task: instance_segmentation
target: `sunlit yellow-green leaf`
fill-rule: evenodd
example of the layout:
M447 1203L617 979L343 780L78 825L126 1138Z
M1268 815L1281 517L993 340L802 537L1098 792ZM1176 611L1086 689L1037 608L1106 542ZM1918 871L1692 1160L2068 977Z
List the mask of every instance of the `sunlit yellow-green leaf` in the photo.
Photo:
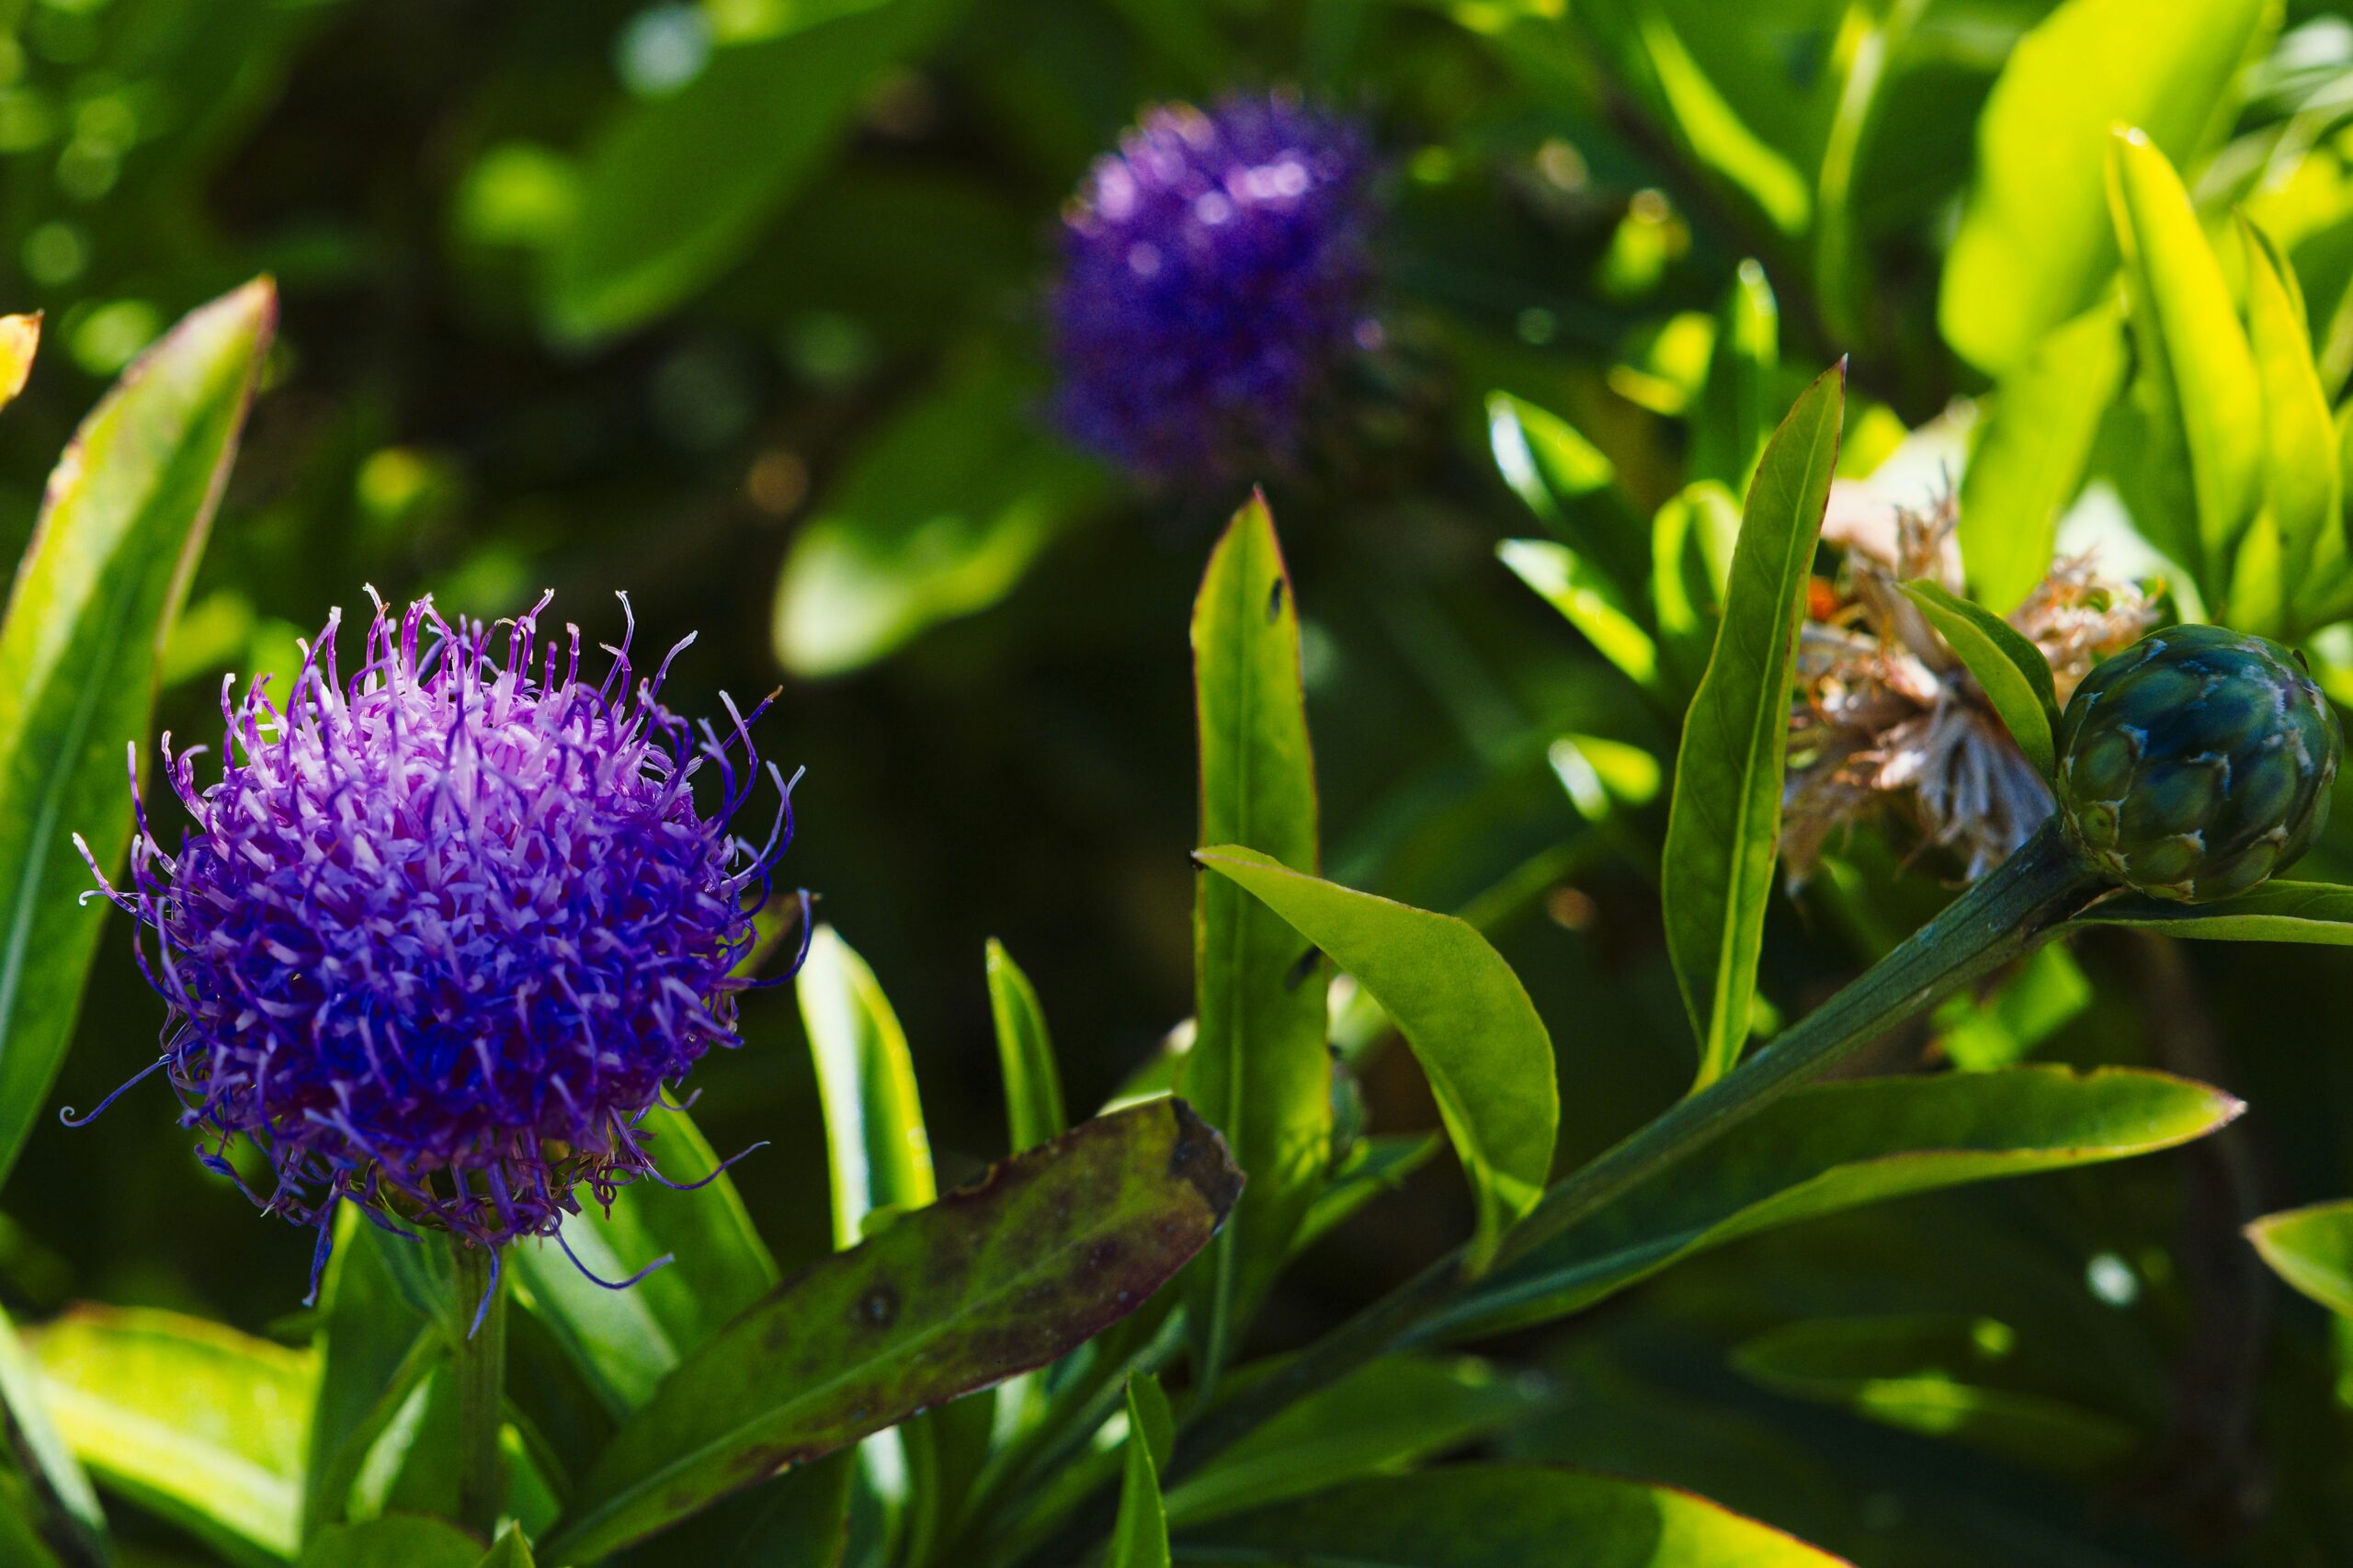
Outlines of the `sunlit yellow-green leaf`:
M2339 1200L2264 1216L2246 1226L2246 1234L2268 1265L2294 1289L2345 1317L2353 1318L2353 1200Z
M300 1544L301 1478L316 1372L313 1358L198 1319L163 1312L84 1308L26 1336L40 1369L44 1397L61 1434L99 1483L206 1539L241 1562L271 1563L292 1559Z
M2034 351L2045 334L2091 306L2115 269L2119 252L2102 208L2103 167L2111 126L2138 125L2165 156L2184 162L2222 127L2233 76L2267 35L2273 8L2266 0L2199 0L2195 3L2149 4L2147 0L2066 0L2033 28L2010 53L1979 121L1974 184L1942 274L1938 316L1946 338L1962 357L1991 375L2006 376Z

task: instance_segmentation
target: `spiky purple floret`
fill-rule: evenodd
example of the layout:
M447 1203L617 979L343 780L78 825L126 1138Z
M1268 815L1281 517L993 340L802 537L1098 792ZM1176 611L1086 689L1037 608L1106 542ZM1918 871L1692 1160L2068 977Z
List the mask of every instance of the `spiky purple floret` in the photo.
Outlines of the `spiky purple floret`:
M1184 104L1153 108L1092 170L1065 215L1063 268L1050 301L1060 377L1059 420L1075 439L1139 472L1159 478L1230 476L1253 464L1287 464L1298 456L1314 406L1347 358L1378 341L1368 314L1372 210L1369 142L1356 126L1276 95L1230 97L1207 113Z
M688 725L656 700L662 676L634 678L625 639L601 683L581 679L579 632L540 640L533 613L498 626L443 620L426 599L394 619L379 601L360 667L346 686L337 676L333 614L280 710L257 679L240 699L225 683L222 776L199 789L194 748L176 754L164 737L166 778L196 822L176 857L164 851L141 808L126 887L103 891L141 923L141 964L171 1008L160 1054L208 1165L228 1175L227 1146L242 1133L266 1153L277 1176L264 1208L323 1230L347 1198L388 1225L423 1224L490 1247L519 1236L556 1234L584 1183L598 1199L655 1171L638 1124L664 1091L713 1045L735 1046L736 995L771 868L790 835L789 803L757 848L727 827L760 777L744 718L729 704L729 729ZM713 811L699 812L690 783L707 763L716 774Z

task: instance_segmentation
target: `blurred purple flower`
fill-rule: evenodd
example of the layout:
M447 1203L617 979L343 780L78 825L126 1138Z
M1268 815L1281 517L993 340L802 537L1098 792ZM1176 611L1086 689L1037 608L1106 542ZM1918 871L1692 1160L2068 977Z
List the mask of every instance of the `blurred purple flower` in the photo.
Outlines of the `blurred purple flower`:
M335 670L336 611L307 658L282 712L256 679L239 701L225 682L222 777L199 789L192 750L164 749L169 783L196 821L176 858L163 850L142 806L125 888L100 888L141 924L141 965L171 1008L160 1054L208 1167L234 1177L224 1153L239 1133L264 1150L277 1176L263 1209L319 1228L323 1265L336 1202L348 1198L388 1229L417 1223L490 1248L519 1236L557 1234L584 1182L601 1203L631 1180L660 1177L638 1125L658 1096L713 1045L735 1046L736 994L772 866L790 835L789 798L758 847L728 831L760 777L745 717L728 702L728 729L688 725L656 700L668 659L650 681L634 681L625 637L601 683L581 680L579 631L541 640L534 611L508 623L445 622L426 599L393 618L379 601L360 668L346 686ZM716 773L714 811L698 812L690 780L708 765Z
M1316 403L1348 358L1379 343L1378 326L1367 316L1373 208L1368 141L1358 127L1277 95L1229 98L1207 113L1182 104L1152 108L1092 170L1065 214L1063 269L1049 300L1059 368L1058 421L1075 440L1147 476L1163 480L1248 477L1256 467L1289 468L1301 454Z

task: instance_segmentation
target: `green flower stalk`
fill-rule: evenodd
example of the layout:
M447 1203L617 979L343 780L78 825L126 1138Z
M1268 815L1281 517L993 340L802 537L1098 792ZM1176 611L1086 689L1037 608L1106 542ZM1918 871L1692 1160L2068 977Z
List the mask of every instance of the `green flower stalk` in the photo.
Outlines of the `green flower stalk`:
M2211 627L2173 628L2144 638L2082 682L2061 720L2058 811L2009 858L1868 971L1728 1074L1684 1100L1552 1187L1503 1241L1496 1267L1528 1255L1947 995L2039 948L2097 902L2131 890L2196 903L2240 894L2290 865L2321 826L2342 746L2336 718L2290 653L2262 639ZM1475 1281L1458 1250L1199 1421L1162 1473L1173 1482L1298 1398L1404 1341L1433 1331Z

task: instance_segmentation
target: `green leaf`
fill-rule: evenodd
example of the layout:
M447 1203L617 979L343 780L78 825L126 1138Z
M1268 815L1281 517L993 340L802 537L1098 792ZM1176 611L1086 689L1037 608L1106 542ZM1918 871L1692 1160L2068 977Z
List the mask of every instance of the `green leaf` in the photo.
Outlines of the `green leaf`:
M2353 1200L2341 1199L2261 1217L2245 1227L2246 1235L2269 1267L2295 1290L2342 1316L2353 1318Z
M6 1407L6 1464L17 1472L9 1478L28 1492L27 1526L36 1506L51 1530L69 1538L78 1549L77 1561L107 1562L108 1525L91 1482L48 1412L38 1368L5 1314L0 1314L0 1404ZM14 1561L0 1551L0 1562ZM10 1544L0 1536L0 1548Z
M1699 1085L1711 1083L1733 1065L1748 1036L1764 921L1779 832L1791 676L1800 619L1838 449L1846 376L1843 363L1817 378L1787 415L1762 459L1747 498L1714 650L1685 722L1675 775L1662 874L1669 951L1700 1046Z
M2283 588L2292 631L2319 626L2353 609L2347 592L2347 542L2336 427L2313 352L2301 292L2292 268L2269 237L2241 215L2237 222L2245 256L2247 328L2262 392L2269 512L2279 535Z
M41 1373L42 1393L61 1435L101 1484L201 1537L240 1563L280 1563L293 1557L299 1546L301 1468L317 1373L313 1358L194 1318L162 1312L85 1307L26 1336Z
M1973 676L2024 756L2047 780L2055 775L2054 731L2058 711L2053 676L2046 657L2036 645L1994 612L1957 597L1932 580L1923 579L1900 585Z
M1675 130L1699 162L1744 193L1782 233L1796 234L1804 232L1811 216L1812 192L1788 159L1753 132L1691 56L1660 6L1644 4L1637 9L1633 27Z
M1157 1392L1157 1384L1148 1374L1129 1380L1127 1400L1130 1431L1123 1446L1123 1467L1119 1512L1110 1543L1109 1568L1168 1568L1170 1555L1167 1521L1157 1472L1168 1451L1165 1395L1156 1409L1145 1389Z
M2122 386L2128 357L2120 313L2110 301L2052 330L2009 370L1997 390L1962 477L1957 532L1962 560L1976 596L1992 606L2016 608L2047 574L2055 552L2060 518L2080 490L2102 418Z
M1636 684L1647 689L1657 685L1659 657L1656 645L1628 608L1614 585L1566 545L1552 540L1506 540L1497 545L1498 559L1581 631L1607 659Z
M1000 942L991 937L986 945L985 965L992 1016L1005 1085L1011 1147L1018 1151L1059 1137L1067 1128L1059 1072L1042 1008L1033 985Z
M524 1305L543 1323L608 1410L618 1417L643 1404L673 1366L779 1282L778 1267L754 1227L731 1176L719 1173L720 1159L684 1111L657 1105L642 1123L648 1147L666 1178L678 1184L708 1183L686 1192L642 1181L620 1189L606 1214L591 1210L565 1221L564 1238L580 1266L551 1241L536 1240L509 1248L506 1256ZM624 1290L608 1290L584 1275L583 1268L606 1280L626 1279L665 1256L673 1260Z
M40 312L0 316L0 409L15 400L28 381L38 351L42 318Z
M1831 1084L1799 1090L1725 1134L1692 1158L1497 1272L1439 1325L1449 1338L1506 1330L1578 1312L1688 1256L1762 1230L1888 1199L1961 1184L2127 1157L2195 1140L2228 1122L2243 1108L2231 1096L2200 1084L2154 1073L2035 1066L1990 1073Z
M2134 335L2143 358L2141 384L2160 430L2177 434L2187 460L2195 516L2194 551L2185 558L2210 608L2231 603L2233 568L2239 548L2263 501L2266 452L2264 400L2253 354L2233 302L2231 289L2181 181L2160 150L2140 131L2120 130L2110 141L2109 195L2131 290Z
M2330 883L2308 883L2275 881L2237 897L2217 903L2192 905L2131 895L2104 900L2075 918L2075 925L2124 926L2154 930L2175 937L2353 947L2353 887Z
M1560 1116L1552 1040L1516 974L1475 928L1461 921L1335 885L1289 869L1252 848L1215 845L1194 851L1196 863L1248 891L1354 978L1394 1019L1421 1065L1477 1199L1478 1225L1469 1251L1474 1268L1491 1258L1507 1226L1535 1205L1548 1178Z
M876 80L892 66L927 46L961 10L961 0L881 0L851 8L813 6L807 26L713 51L705 70L677 93L632 104L604 128L585 156L580 209L550 256L544 307L554 328L570 337L593 338L633 327L683 301L741 257L770 221L817 172Z
M2040 1467L2078 1471L2097 1469L2130 1455L2141 1438L2131 1422L2040 1385L2040 1368L2021 1364L2015 1331L2000 1321L1947 1313L1865 1318L1816 1319L1787 1324L1745 1341L1734 1352L1733 1364L1751 1380L1784 1394L1835 1405L1882 1425L1964 1443Z
M1975 180L1942 274L1938 317L1946 338L1963 358L1996 377L2015 371L2050 331L2090 307L2115 270L2119 255L2112 231L2102 219L2103 170L2110 128L2120 123L2142 127L2156 148L2178 162L2193 156L2227 111L2224 97L2234 74L2268 30L2267 0L2208 0L2200 4L2150 6L2143 0L2067 0L2025 37L2010 55L1979 120Z
M91 881L71 836L79 828L97 865L118 867L131 842L131 816L125 748L142 753L161 651L206 537L277 314L274 288L257 281L194 312L133 364L82 425L51 476L30 548L16 576L0 637L0 1180L4 1180L41 1108L72 1032L83 981L105 923L74 898Z
M502 1557L496 1548L486 1560L480 1541L450 1522L417 1515L392 1515L354 1525L337 1526L324 1532L301 1556L299 1568L484 1568L484 1564L529 1564L529 1558Z
M915 400L859 449L795 535L779 582L772 632L779 657L793 674L816 677L847 673L885 656L936 624L986 609L1012 592L1045 544L1095 506L1107 488L1103 474L1038 427L1030 370L1001 350L984 349L957 357L936 386Z
M1685 1491L1536 1464L1498 1463L1445 1467L1415 1474L1350 1482L1307 1497L1219 1522L1179 1538L1180 1560L1276 1568L1291 1563L1377 1568L1838 1568L1842 1561ZM1198 1558L1185 1551L1197 1540L1206 1551Z
M384 1254L391 1247L426 1248L385 1234L364 1219L355 1205L345 1205L337 1218L334 1249L322 1284L319 1383L310 1426L303 1477L302 1534L306 1540L344 1517L362 1461L424 1379L445 1361L447 1340L438 1315L420 1312L408 1299Z
M481 1558L475 1568L535 1568L535 1561L529 1542L519 1526L510 1522L500 1534L488 1553Z
M913 1062L903 1028L870 969L831 926L817 927L796 981L804 1028L810 1040L824 1112L837 1250L855 1246L881 1219L920 1210L937 1199L937 1187ZM987 1401L923 1415L877 1442L900 1448L900 1462L881 1461L871 1469L881 1498L911 1541L926 1542L942 1512L955 1507L985 1452L991 1424Z
M821 1259L765 1299L680 1365L590 1469L557 1536L540 1545L550 1567L585 1561L655 1532L726 1494L843 1447L918 1411L1055 1359L1135 1309L1203 1246L1232 1207L1240 1181L1219 1140L1181 1101L1164 1099L1083 1124L1055 1142L1000 1163L983 1182L904 1216L859 1245Z
M2043 946L2003 981L1991 999L1964 992L1949 998L1935 1013L1939 1044L1953 1065L1962 1072L1982 1072L2016 1065L2051 1035L2085 1011L2094 1002L2094 986L2063 943Z
M1407 1354L1387 1357L1310 1395L1261 1426L1183 1482L1167 1498L1168 1519L1179 1529L1313 1491L1371 1471L1393 1473L1493 1433L1542 1408L1556 1393L1541 1378L1506 1372L1477 1358Z
M1751 257L1737 265L1733 283L1720 314L1706 381L1692 429L1688 479L1695 483L1714 481L1736 494L1746 488L1772 432L1774 387L1779 367L1779 305L1762 266Z
M1181 1077L1183 1092L1221 1132L1249 1182L1231 1223L1188 1281L1187 1299L1199 1379L1212 1381L1279 1270L1330 1161L1333 1119L1325 981L1318 957L1284 921L1228 882L1203 877L1196 884L1194 930L1197 1034ZM1213 551L1195 603L1191 626L1197 701L1200 843L1246 843L1297 872L1318 869L1318 802L1301 672L1299 608L1264 496L1254 496L1233 517Z
M832 1191L835 1245L846 1249L861 1241L869 1216L881 1209L916 1209L934 1201L937 1191L913 1064L904 1032L869 965L828 926L818 926L795 982L801 1015L811 1046L824 1109Z

